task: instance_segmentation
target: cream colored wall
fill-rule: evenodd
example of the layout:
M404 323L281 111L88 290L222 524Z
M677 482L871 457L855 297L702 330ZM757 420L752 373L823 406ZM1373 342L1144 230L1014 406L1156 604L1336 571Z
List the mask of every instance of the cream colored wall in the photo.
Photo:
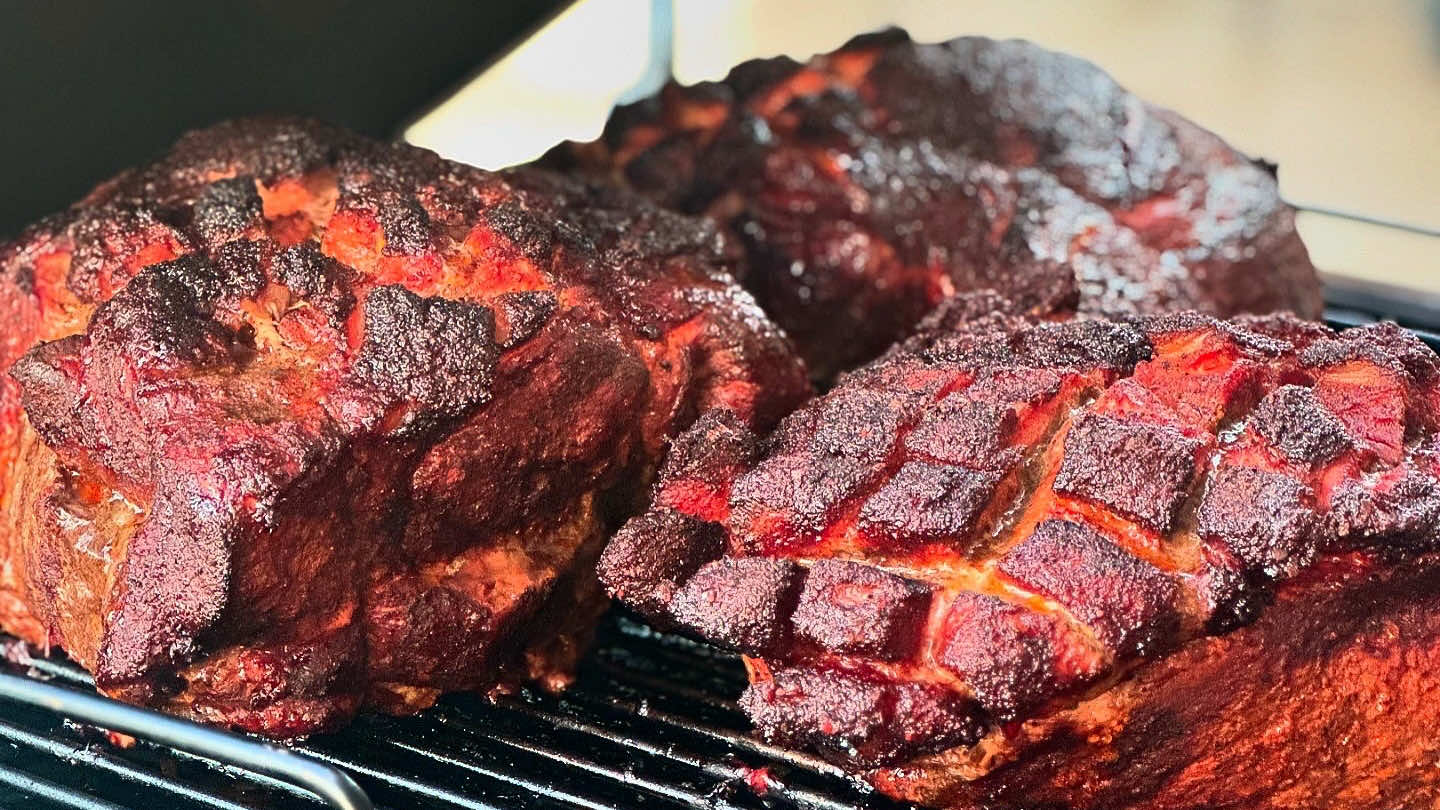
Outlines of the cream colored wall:
M833 47L857 32L896 22L923 40L967 34L1022 38L1092 59L1140 95L1176 109L1250 152L1279 162L1282 190L1291 201L1351 210L1440 227L1440 36L1427 22L1425 0L1184 0L1180 2L1025 0L992 3L969 0L675 0L675 71L685 81L718 77L742 59L785 52L800 57ZM502 65L477 83L484 92L434 118L409 134L412 139L482 165L499 165L524 159L560 137L593 137L613 96L641 70L649 0L586 0L572 15L583 18L517 65ZM1440 238L1406 235L1305 215L1300 225L1318 265L1327 270L1440 290Z

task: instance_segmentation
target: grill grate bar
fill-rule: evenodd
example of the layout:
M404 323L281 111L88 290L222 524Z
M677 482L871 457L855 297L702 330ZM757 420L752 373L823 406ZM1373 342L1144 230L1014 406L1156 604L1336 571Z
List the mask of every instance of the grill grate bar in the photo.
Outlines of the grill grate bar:
M613 679L617 685L624 685L628 690L642 694L659 694L693 703L719 713L738 718L742 716L734 701L722 698L703 690L680 685L671 680L668 675L642 673L607 661L599 660L592 662L595 668ZM630 658L629 663L640 665L641 658ZM648 668L653 672L656 668L652 666Z
M134 768L95 748L72 746L48 737L30 732L5 722L0 722L0 738L39 751L66 762L90 767L174 796L220 810L246 810L245 806L204 792L192 789L177 781L164 778L143 770Z
M480 768L472 762L458 759L432 749L398 741L391 741L390 744L424 756L433 761L461 769L476 771L490 777L527 790L537 795L558 801L566 802L568 806L580 807L589 810L609 810L610 806L596 802L577 794L558 789L554 786L521 777L506 772ZM581 761L551 757L564 764L579 767L585 767ZM664 793L674 793L674 791L653 791Z
M434 756L463 767L499 746L544 759L628 787L637 787L688 806L717 807L717 791L730 791L732 802L753 807L756 799L742 784L760 773L770 795L790 806L826 810L874 804L875 796L823 761L767 745L742 732L743 720L735 720L733 729L715 727L688 714L659 713L637 703L605 697L603 684L586 676L561 698L532 694L491 704L454 697L421 718L403 722L408 728L367 727L360 732L382 745L392 736L411 739L449 739L451 749L463 749L463 759L405 743L405 748ZM641 660L652 645L636 644L631 654ZM515 779L509 773L489 771L490 775ZM743 681L728 683L727 691L734 691ZM673 785L684 785L688 792L675 793ZM855 797L841 801L831 797L848 794ZM706 658L723 655L705 649ZM786 775L783 779L768 773L772 770Z
M124 808L110 802L93 798L80 791L29 775L21 771L0 765L0 784L35 798L40 798L63 806L80 810L124 810Z
M695 769L726 784L736 784L746 781L757 769L735 764L723 764L723 760L711 759L701 755L691 754L671 745L659 745L616 731L563 715L550 713L530 708L528 714L556 727L576 731L649 756L669 759ZM837 803L823 794L797 787L786 791L788 797L807 807L848 810L854 805Z
M0 698L42 708L101 727L134 735L246 769L280 777L320 797L340 810L372 810L372 803L359 787L345 774L304 758L274 744L259 742L183 719L132 706L94 694L57 686L34 679L0 673ZM52 745L65 746L51 738L26 736ZM157 783L181 787L178 782L161 778ZM150 777L147 771L126 770L132 775ZM195 796L208 796L202 792Z
M735 695L734 688L738 678L742 684L746 673L737 658L719 660L697 656L681 648L667 647L646 640L621 637L625 646L612 642L601 648L595 662L611 668L621 668L627 671L640 671L651 672L659 670L666 676L683 682L674 685L711 697ZM643 649L643 654L637 654L636 647ZM728 705L734 705L734 700L725 700Z
M1327 217L1352 221L1385 229L1410 233L1432 237L1440 237L1440 228L1424 224L1374 216L1355 211L1314 204L1290 203L1296 210L1308 212Z
M24 668L32 674L43 679L58 680L71 685L94 689L93 679L89 673L68 658L58 657L34 656L27 645L17 640L9 640L0 644L5 658L12 664Z
M511 709L509 719L502 708L498 715L483 718L485 723L444 715L437 718L440 723L461 734L477 737L584 770L592 774L637 787L687 806L706 807L714 804L699 786L693 791L676 791L674 784L696 783L696 776L724 787L744 778L744 771L735 765L683 752L673 747L619 734L581 720L532 710L522 713ZM521 736L528 727L544 729L539 741L532 742ZM632 762L630 766L618 767L597 761L606 753L613 759ZM584 748L564 744L567 736L587 737ZM676 778L664 780L646 774L672 772ZM584 749L592 756L582 758L571 752ZM646 759L630 760L631 753L644 754Z
M487 776L520 785L529 791L561 790L573 805L587 806L585 796L610 793L619 790L633 794L633 802L654 797L669 806L706 807L715 805L708 795L718 780L711 778L695 778L697 774L658 759L636 760L629 751L618 751L607 740L577 735L539 718L476 702L466 706L443 705L426 716L407 721L398 733L363 733L373 744L398 746L454 767L479 770ZM416 740L445 739L447 750L439 751L429 744L419 745ZM537 783L529 778L533 773L556 773L549 783ZM555 764L565 766L557 773Z
M418 798L433 800L468 810L509 810L509 808L471 797L395 772L369 766L355 759L337 756L315 748L305 747L306 753L317 759L359 776L368 777L388 787L402 790Z
M363 744L363 748L343 754L351 759L364 758L369 765L377 756L393 759L395 752L433 773L439 766L449 771L481 777L489 787L503 786L518 796L535 795L554 801L557 807L591 807L593 796L624 796L628 806L650 799L650 794L679 801L680 806L694 806L688 797L672 796L673 785L682 781L674 778L647 784L642 778L625 779L598 766L563 758L576 756L569 751L550 752L519 739L465 733L462 729L445 725L435 716L448 710L443 707L428 715L394 723L358 729L349 742ZM520 732L534 738L543 736L543 729L537 727ZM426 741L435 739L445 740L443 751ZM533 779L532 775L542 773L552 775L547 781ZM334 757L339 753L328 746L322 756ZM570 770L555 770L557 762Z
M586 775L599 777L628 787L637 788L680 805L699 808L714 807L714 803L695 793L663 781L641 777L634 773L608 766L558 747L553 748L531 743L505 735L491 734L485 736L487 740L542 759L577 770ZM590 810L608 810L609 805L593 802L578 795L557 790L553 786L511 776L513 782L543 795L563 799ZM469 767L467 763L432 750L418 748L410 744L397 742L393 744L424 753L435 760L459 767Z
M253 782L260 786L289 795L318 807L327 804L317 796L289 782L223 762L195 755L182 750L160 746L140 740L138 744L147 746L154 750L163 751L166 755L175 757L179 761L184 762L222 774L231 779Z
M843 770L821 759L766 743L752 735L712 725L679 715L653 709L643 700L635 702L592 694L589 690L567 692L560 702L562 706L578 706L584 714L605 718L619 724L638 722L655 726L662 732L677 732L698 737L794 767L802 768L841 779L849 780Z

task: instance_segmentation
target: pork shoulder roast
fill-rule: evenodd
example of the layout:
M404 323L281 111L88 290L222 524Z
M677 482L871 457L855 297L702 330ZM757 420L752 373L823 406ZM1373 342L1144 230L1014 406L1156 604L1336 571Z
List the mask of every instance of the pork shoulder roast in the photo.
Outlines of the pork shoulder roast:
M1189 120L1138 99L1089 62L1022 42L965 37L938 44L915 44L900 30L863 36L803 64L785 57L741 63L722 82L667 86L658 96L617 110L599 141L558 146L543 161L573 171L608 175L679 211L710 214L744 243L750 261L743 282L792 337L820 379L872 358L905 334L941 299L957 291L992 288L1023 305L1046 308L1077 293L1080 312L1113 315L1193 309L1223 316L1284 310L1318 318L1321 302L1317 278L1269 167L1251 160Z
M649 511L628 523L600 557L601 577L615 595L647 616L746 654L751 684L740 703L763 735L774 742L816 750L896 797L945 808L1001 808L1430 807L1440 798L1440 450L1440 359L1414 336L1389 323L1335 333L1287 315L1225 320L1194 314L1049 322L1006 315L993 295L954 297L913 337L762 434L724 408L706 414L673 444Z
M527 169L495 174L447 162L422 149L376 142L302 120L259 120L225 124L186 136L159 163L116 177L69 210L33 226L0 252L0 417L0 626L32 643L62 650L89 669L105 694L227 725L283 737L333 727L364 706L403 712L425 707L443 690L484 688L506 678L562 679L605 602L592 565L607 531L636 504L667 438L699 414L722 406L760 427L776 420L809 394L805 373L784 338L729 275L737 255L711 225L655 208L630 194Z

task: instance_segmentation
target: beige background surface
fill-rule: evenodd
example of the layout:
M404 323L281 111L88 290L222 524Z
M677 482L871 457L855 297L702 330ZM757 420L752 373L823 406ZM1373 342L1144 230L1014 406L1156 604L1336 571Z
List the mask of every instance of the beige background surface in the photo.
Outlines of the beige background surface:
M784 53L800 57L833 47L857 32L894 23L923 40L966 34L1024 38L1093 60L1139 94L1178 111L1227 137L1237 148L1279 162L1282 191L1292 202L1343 209L1440 228L1440 35L1427 17L1427 0L1186 0L1182 2L1022 0L1002 4L959 0L830 0L675 0L675 74L685 82L718 77L741 59ZM594 137L613 99L644 71L650 0L586 0L543 32L530 48L499 64L407 132L407 138L463 160L497 167L530 158L558 139ZM1407 234L1304 214L1301 229L1321 269L1440 292L1440 238Z

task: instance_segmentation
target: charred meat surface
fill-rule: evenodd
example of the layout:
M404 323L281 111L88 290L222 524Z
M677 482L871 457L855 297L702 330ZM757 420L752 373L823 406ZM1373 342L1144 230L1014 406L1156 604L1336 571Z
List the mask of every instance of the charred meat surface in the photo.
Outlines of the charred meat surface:
M600 574L613 594L656 619L747 654L752 682L741 703L767 739L818 751L899 797L954 808L1390 807L1402 796L1437 796L1435 641L1440 628L1440 360L1411 334L1384 324L1338 333L1285 315L1219 320L1200 314L1047 322L996 313L978 322L955 318L946 309L967 306L958 295L909 339L761 435L724 410L701 416L662 470L650 511L624 527L601 555Z
M901 31L863 36L803 64L786 58L745 62L719 82L667 86L657 97L617 110L599 141L558 146L544 160L570 170L608 174L681 211L709 214L742 239L749 257L746 286L797 342L815 374L823 379L872 358L909 331L940 299L956 292L994 287L1025 307L1073 306L1077 290L1079 311L1112 316L1189 309L1225 316L1286 310L1318 318L1321 302L1316 275L1272 174L1197 125L1132 96L1092 64L1019 41L962 38L939 44L915 44Z
M160 162L105 183L75 207L32 227L0 252L0 387L0 626L35 644L62 649L90 669L106 694L265 734L289 736L335 726L365 705L401 712L424 708L443 690L484 688L514 677L561 682L604 602L592 569L606 530L633 510L668 438L702 412L725 407L758 426L773 422L809 394L804 371L783 336L730 277L736 254L710 224L658 209L635 195L527 169L495 174L455 164L415 147L378 143L312 122L255 119L188 134Z

